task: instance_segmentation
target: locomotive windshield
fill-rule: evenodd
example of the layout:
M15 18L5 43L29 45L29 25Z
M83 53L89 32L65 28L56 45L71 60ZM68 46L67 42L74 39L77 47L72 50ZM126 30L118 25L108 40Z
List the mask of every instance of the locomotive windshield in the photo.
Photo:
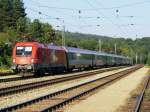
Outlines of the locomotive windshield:
M16 55L19 56L30 56L32 53L32 47L30 46L17 46L16 49Z

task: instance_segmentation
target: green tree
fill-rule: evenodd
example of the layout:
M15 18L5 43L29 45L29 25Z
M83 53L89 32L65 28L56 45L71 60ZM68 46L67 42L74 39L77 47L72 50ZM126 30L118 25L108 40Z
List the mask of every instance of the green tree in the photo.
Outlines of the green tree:
M23 1L21 0L12 0L13 14L13 19L14 17L13 22L15 27L16 25L16 23L20 17L25 18L26 15Z
M146 61L147 65L149 65L150 67L150 53L149 51L147 58L147 63Z
M18 33L22 35L24 35L24 33L27 33L28 22L26 18L21 17L17 20L16 25L17 33Z
M0 0L0 31L4 31L2 30L6 27L16 27L16 24L17 20L21 17L25 17L26 15L24 5L22 0Z
M16 30L17 29L12 28L9 28L5 29L5 31L7 35L6 42L4 43L10 43L15 44L18 39L19 38L17 33Z
M12 1L10 0L0 0L0 31L2 32L5 27L11 27L12 25Z
M34 39L38 40L42 40L41 39L43 35L42 25L38 19L35 19L31 24L29 27L28 31L29 35L30 37L31 35Z
M64 39L66 40L66 46L74 47L78 47L77 43L74 39L68 38ZM61 39L61 41L62 41L62 40ZM60 44L61 44L61 43L60 42Z
M55 35L55 31L53 30L51 25L47 23L43 23L42 26L43 34L42 39L41 37L39 41L45 43L55 42L54 41L56 36Z
M96 40L92 39L88 38L90 39L82 39L79 41L78 42L78 47L85 49L94 50L96 50L96 47L98 44Z

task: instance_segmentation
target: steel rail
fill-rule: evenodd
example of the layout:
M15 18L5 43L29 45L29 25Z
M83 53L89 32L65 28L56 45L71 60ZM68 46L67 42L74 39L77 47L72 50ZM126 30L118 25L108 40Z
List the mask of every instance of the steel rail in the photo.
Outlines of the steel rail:
M3 76L15 75L15 73L11 72L5 72L7 73L3 72L0 72L0 77Z
M59 108L59 107L64 105L68 102L72 101L74 99L79 98L77 97L82 96L87 93L96 89L97 88L98 88L112 82L112 81L116 81L115 80L120 78L124 76L128 76L125 74L128 74L135 71L136 70L142 67L140 66L136 66L138 67L131 68L117 73L104 77L97 79L81 84L77 85L73 87L72 87L62 90L46 95L35 99L26 101L27 102L23 102L19 104L16 104L15 106L15 104L9 107L4 108L0 110L1 111L9 111L16 110L16 109L24 107L28 105L35 104L33 103L38 102L47 98L51 98L57 95L60 95L61 94L69 91L84 85L95 82L96 81L98 81L104 79L105 82L106 80L106 78L109 78L112 80L109 80L106 82L102 84L88 90L84 91L84 92L79 94L66 99L66 100L52 106L46 109L45 109L41 111L45 111L50 110L50 111L54 109ZM110 77L114 77L116 75L121 75L117 77L116 77L111 79L112 78Z
M142 104L145 93L146 90L150 81L150 73L149 73L149 75L147 76L147 80L145 81L143 89L136 103L136 105L134 110L134 112L140 112L140 109ZM150 72L150 71L149 71Z
M33 78L35 77L31 76L23 77L18 75L18 77L17 77L13 75L11 75L15 77L7 77L6 75L6 79L3 75L4 78L0 78L0 83L8 82L15 81L19 81Z
M0 79L0 83L9 82L13 81L17 81L22 80L29 79L29 77L23 77L25 78L19 77L11 77L13 78L8 78Z

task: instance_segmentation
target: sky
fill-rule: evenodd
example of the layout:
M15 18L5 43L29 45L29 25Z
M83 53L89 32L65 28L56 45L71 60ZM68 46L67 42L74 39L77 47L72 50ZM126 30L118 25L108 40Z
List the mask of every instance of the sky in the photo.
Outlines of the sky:
M54 29L61 30L65 27L65 31L76 32L90 34L103 35L117 38L120 37L129 38L136 39L134 38L150 37L150 0L23 0L24 2L24 7L26 8L27 18L28 16L31 20L38 19L42 22L48 23L52 25Z

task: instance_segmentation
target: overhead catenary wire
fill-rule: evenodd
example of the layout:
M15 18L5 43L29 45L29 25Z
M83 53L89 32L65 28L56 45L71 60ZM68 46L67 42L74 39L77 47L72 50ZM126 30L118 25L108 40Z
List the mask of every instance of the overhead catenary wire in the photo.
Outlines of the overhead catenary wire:
M71 15L71 14L69 14L62 11L62 9L65 9L65 8L58 8L58 9L61 9L61 10L55 10L55 12L57 12L62 14L63 13L63 14L76 19L79 19L79 16L76 16L76 15ZM97 17L93 17L93 16L82 16L82 17L80 17L80 19L100 19L100 17L98 16ZM51 7L50 6L41 6L41 4L36 1L36 2L35 1L31 0L34 3L38 5L38 7L42 7L42 8L50 8L51 9ZM76 12L79 12L80 11L81 12L81 10L80 9L74 10L73 8L72 11L76 11ZM30 8L29 8L30 9ZM56 8L57 9L57 8Z
M119 10L117 9L116 11L117 15L118 16L116 16L118 20L122 23L122 21L119 17L118 12L119 14ZM101 6L103 8L104 7L102 3L99 2L101 1L94 0L96 3L97 4ZM125 29L121 30L123 29L120 30L122 31L126 34L128 34L128 28L127 30L125 26ZM121 25L117 25L118 28L122 28L119 26Z
M126 32L127 34L129 30L130 31L132 32L136 35L137 35L136 31L137 32L133 27L130 27L136 25L132 23L128 23L130 24L126 24L126 28L125 26L124 29ZM134 16L120 16L119 12L120 12L117 8L116 13L117 13L116 17L119 21L119 22L123 23L122 18L121 20L122 17L131 18L136 17ZM100 2L100 1L95 0L96 4L98 4L102 6L103 7L104 7ZM121 25L118 26L121 27ZM120 17L121 17L121 18L120 19ZM127 28L128 28L128 29L127 30Z
M96 10L96 8L88 1L90 0L84 0L88 5L89 3L89 7L90 6L97 11L97 13L101 15L114 26L117 26L115 27L121 31L119 32L122 32L123 34L127 34L125 33L124 32L120 27L121 26L119 26L115 23L108 17L103 14L100 10ZM121 36L121 33L120 34Z
M79 20L77 21L82 21L83 24L84 22L84 25L88 25L87 24L84 20L81 19L100 19L100 17L96 16L98 17L86 17L82 15L81 14L82 11L80 9L75 11L78 12L78 16L73 15L66 13L61 10L57 11L59 10L54 10L57 12L62 11L60 13L68 16L73 18L74 19ZM36 1L36 3L34 0L30 0L35 3L40 7L44 7L45 6L41 6L41 4ZM80 22L79 24L79 28L81 28L83 27L80 27L80 23L81 24ZM49 6L46 7L49 8ZM77 15L77 14L76 13L76 15Z
M125 33L128 33L128 31L134 32L135 35L137 35L136 31L132 28L130 26L134 23L131 23L127 25L128 26L123 29L127 32ZM117 8L116 13L118 13L116 16L117 19L122 23L123 23L122 19L120 17L119 11L120 12ZM97 4L101 5L102 6L103 6L99 1L95 0ZM133 18L135 16L125 16L123 17L128 17ZM121 27L120 24L119 27ZM127 28L128 28L128 29L127 30Z
M122 25L123 22L121 18L120 17L119 11L120 12L118 8L116 11L116 19L118 19L118 20ZM133 29L129 27L129 25L127 25L128 27L128 30L127 27L124 27L124 31L125 31L127 35L130 29L131 32L132 30ZM102 7L104 7L102 3L100 3L100 1L95 0L96 3ZM121 26L119 24L118 26L121 28ZM136 35L136 34L135 33L135 35Z
M68 22L68 19L67 22L64 20L64 18L60 17L55 17L49 16L49 15L44 13L41 11L36 10L32 8L27 7L26 9L29 10L33 11L41 15L48 17L48 19L51 19L56 20L62 22L63 19L65 22L65 24L66 24L70 25L79 29L84 27L85 26L89 24L86 23L85 22L84 19L82 22L86 24L83 25L75 24L73 24ZM77 19L81 20L80 19L79 17L77 18L75 19ZM96 18L99 19L99 17ZM88 31L89 30L85 31L88 32ZM97 26L96 24L95 26ZM84 30L86 30L85 28ZM93 26L94 26L94 25L93 24ZM80 26L81 26L81 27L80 28Z
M98 10L110 10L120 8L118 9L123 8L131 7L144 4L149 3L150 3L150 1L148 0L145 1L141 1L127 4L119 5L120 6L106 7L101 8L103 7L99 8L95 8ZM76 11L80 10L89 11L95 11L95 9L91 8L92 9L82 8L78 9L80 8L70 8L62 7L50 6L42 5L38 2L33 0L29 0L32 1L34 3L35 3L40 7L48 8L61 10Z
M81 20L81 19L99 19L104 17L85 17L85 16L80 16L80 19L79 20ZM66 13L61 10L61 12L60 13L63 13L63 14L78 20L79 17L74 15L70 15L70 14ZM37 4L39 7L43 7L43 8L54 8L54 7L50 7L50 6L43 6L39 3L37 1L36 2L32 0L30 0ZM122 30L122 32L124 32L125 33L126 32L126 34L128 34L128 30L127 27L123 28L127 30ZM136 16L122 16L122 17L126 17L126 18L128 17L128 18L132 18ZM134 32L134 29L130 27L130 26L128 27L129 29L132 29L132 31ZM120 16L117 18L121 22L122 20L120 19L121 16ZM143 2L139 2L135 4L143 3ZM132 4L128 4L123 6L127 6ZM119 29L122 29L120 25L117 26L120 27ZM119 7L121 7L121 6L117 6L117 7L115 7L116 9L117 7L119 8ZM55 10L55 11L59 12L60 10L58 11L58 10ZM60 8L60 9L65 9L65 8ZM79 12L81 9L78 9ZM104 7L101 7L101 8L104 8ZM83 21L86 24L85 21ZM145 3L146 1L144 2ZM82 27L79 27L82 28ZM57 9L56 7L55 7ZM98 9L96 8L96 9ZM132 5L133 5L133 4Z
M114 9L112 10L117 9L118 9L122 8L126 6L130 6L133 7L131 6L145 3L150 3L150 1L143 1L134 3L121 5L119 6L109 7L106 8L104 7L92 9L94 8L91 9L87 9L77 8L70 8L58 7L54 6L53 8L53 6L49 6L43 5L40 3L36 1L32 0L29 0L35 4L39 5L37 6L39 7L51 9L53 9L57 12L61 11L61 13L62 13L69 16L74 18L78 18L78 16L73 15L63 12L63 8L64 9L72 11L76 11L76 12L80 11L84 11L88 10L97 11L95 9L99 10L106 9ZM99 19L103 17L95 16L97 17L89 16L82 16L81 20L82 19ZM125 16L120 16L118 17L127 18L135 18L136 17L137 19L137 16L131 15L127 15Z
M143 1L134 2L132 1L131 3L123 4L123 3L120 5L116 6L112 6L100 7L90 8L91 7L87 8L82 7L80 8L72 7L67 10L68 9L61 9L64 8L68 8L66 7L60 6L60 7L56 5L57 6L47 6L46 1L40 1L32 0L30 1L34 3L33 6L35 3L37 7L40 7L40 9L43 13L45 7L46 8L53 9L50 11L55 11L59 13L61 13L57 16L62 16L61 18L65 19L65 23L70 22L70 24L73 24L67 27L69 28L70 27L78 28L78 32L80 28L82 28L86 29L86 24L84 28L83 22L84 24L84 20L82 23L81 19L85 19L85 24L90 23L95 23L95 18L97 22L97 20L98 20L96 16L95 17L89 16L91 15L87 16L87 14L85 17L84 13L82 14L81 15L79 20L78 11L84 12L89 9L93 11L97 12L97 10L100 12L104 11L100 9L107 9L105 10L113 8L113 10L119 8L117 9L128 7L139 5L146 4L150 3L150 1L147 0ZM111 17L108 17L111 15L109 15L106 17L108 18L100 16L100 18L98 17L100 20L106 19L105 20L109 20L107 18L112 19L111 20L112 22L109 22L112 24L113 21L114 24L119 25L115 27L118 27L119 33L120 34L122 35L123 34L127 35L126 31L128 31L125 29L133 29L132 31L134 32L135 29L133 28L136 26L131 26L129 25L125 28L124 29L121 25L114 22ZM135 15L126 15L122 16L119 16L119 20L121 18L132 18L136 19L138 17ZM105 23L101 21L101 25L105 27ZM74 13L69 13L68 11L72 11ZM79 23L80 20L82 24ZM45 14L49 15L48 13ZM54 1L53 1L54 3L56 2ZM73 22L76 21L76 23ZM52 24L54 23L55 24L53 21ZM60 8L61 10L58 9ZM55 21L55 16L54 19ZM92 2L91 0L90 2ZM67 17L68 15L68 19ZM77 22L78 20L78 24ZM87 30L89 30L88 28ZM94 25L93 26L94 28ZM113 25L114 26L116 25Z

